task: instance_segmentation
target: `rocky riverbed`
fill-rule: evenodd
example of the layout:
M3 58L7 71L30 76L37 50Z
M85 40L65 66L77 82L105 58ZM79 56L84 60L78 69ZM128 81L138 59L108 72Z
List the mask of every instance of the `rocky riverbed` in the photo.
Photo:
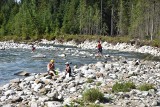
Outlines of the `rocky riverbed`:
M27 106L34 107L62 107L65 105L70 105L73 100L82 99L82 93L86 90L92 88L97 88L103 93L105 98L110 98L113 100L103 103L97 101L97 103L105 107L109 106L114 107L156 107L160 106L160 62L153 62L141 60L130 59L126 59L122 57L118 57L108 56L112 60L105 62L98 62L94 64L90 64L79 67L75 66L72 70L73 77L65 78L64 77L63 73L61 73L57 76L53 78L45 73L33 74L30 76L23 79L16 78L0 88L0 106L7 107L29 107ZM111 91L113 85L117 82L121 82L124 81L132 81L137 87L141 84L148 83L154 85L154 89L150 89L149 91L141 91L137 89L133 89L128 92L118 92L114 93ZM92 79L94 82L88 83L88 78ZM101 82L100 86L95 85L99 82ZM77 105L79 104L74 104Z
M7 84L0 87L0 106L5 107L62 107L66 105L71 105L72 102L79 99L82 99L82 93L86 90L91 88L95 88L100 90L100 92L104 93L104 97L111 100L104 102L96 101L96 103L104 107L156 107L160 106L160 62L131 59L130 58L126 59L120 56L118 57L108 55L104 58L106 58L106 62L102 62L92 63L87 65L76 67L72 68L72 73L73 77L65 78L63 72L57 76L53 78L45 73L30 74L31 76L21 79L17 78L12 80ZM125 43L121 44L113 45L106 42L102 42L103 49L112 49L124 51L131 51L145 53L149 53L156 56L160 56L160 48L155 48L148 46L139 47L130 45ZM147 91L142 91L137 88L136 89L132 89L128 92L113 92L112 89L116 82L126 82L128 81L133 82L137 87L143 84L153 84L154 88ZM57 41L50 41L42 40L41 42L35 45L37 49L51 49L56 48L51 46L45 47L47 46L41 46L38 44L59 44L76 46L81 48L92 49L96 48L96 41L91 42L87 41L81 44L77 44L73 41L65 43L60 43ZM12 41L8 42L0 42L0 45L2 49L18 48L23 49L30 49L32 45L24 44L18 44ZM92 82L88 82L88 79L92 79ZM74 103L77 107L80 103ZM98 86L97 83L101 83Z

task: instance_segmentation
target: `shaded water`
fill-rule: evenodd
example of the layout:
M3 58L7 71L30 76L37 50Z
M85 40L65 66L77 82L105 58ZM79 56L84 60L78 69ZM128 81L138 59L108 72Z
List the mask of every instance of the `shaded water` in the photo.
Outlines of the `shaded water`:
M72 68L75 64L76 65L80 66L85 64L94 63L98 61L105 61L105 59L103 58L95 58L94 56L90 56L91 54L95 55L97 50L83 50L79 48L68 46L53 45L56 47L55 50L52 50L38 49L34 52L32 54L31 50L27 49L16 49L0 50L0 85L7 83L10 80L19 77L13 74L22 71L26 71L32 73L39 73L46 72L47 70L46 66L48 62L52 59L56 60L55 61L55 65L60 71L64 71L65 67L64 63L67 62L67 61L72 63L71 66ZM129 58L140 58L144 55L143 54L137 53L122 52L118 51L108 50L103 50L103 54L106 55L108 54L114 56L123 56ZM36 54L41 54L46 55L46 58L34 58L31 56L38 55ZM58 55L64 54L63 53L67 54L65 58ZM68 48L67 52L63 49Z

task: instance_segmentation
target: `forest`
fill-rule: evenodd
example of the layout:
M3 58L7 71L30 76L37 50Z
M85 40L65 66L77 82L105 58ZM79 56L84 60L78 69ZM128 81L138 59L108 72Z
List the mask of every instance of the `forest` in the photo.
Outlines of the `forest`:
M15 36L27 38L32 38L33 35L39 37L43 35L60 35L64 34L75 35L94 35L115 36L113 37L122 36L127 37L129 36L133 38L145 39L150 40L160 40L160 0L20 0L19 2L16 0L0 0L0 37L7 36Z

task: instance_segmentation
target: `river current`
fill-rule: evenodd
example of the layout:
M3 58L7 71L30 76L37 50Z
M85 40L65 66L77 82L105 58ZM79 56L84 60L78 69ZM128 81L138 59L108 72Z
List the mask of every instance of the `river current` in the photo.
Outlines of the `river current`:
M69 61L71 64L72 69L74 65L81 66L85 64L94 63L98 61L104 61L109 60L103 57L101 58L96 58L95 55L97 53L97 49L91 50L86 49L86 50L75 47L70 46L52 45L55 48L51 50L47 49L36 49L36 51L35 52L31 52L31 49L12 49L0 50L0 85L2 85L8 82L9 82L9 80L16 78L24 78L19 76L13 75L16 73L21 71L25 71L31 73L42 73L47 72L47 68L46 67L48 62L52 59L56 60L55 61L55 65L56 69L59 69L59 71L63 72L65 68L65 62ZM103 50L103 55L120 56L122 56L128 58L140 58L144 55L143 54L131 52L123 52L112 50ZM44 55L47 57L43 58L34 58L35 55ZM64 53L67 56L65 57L64 58Z

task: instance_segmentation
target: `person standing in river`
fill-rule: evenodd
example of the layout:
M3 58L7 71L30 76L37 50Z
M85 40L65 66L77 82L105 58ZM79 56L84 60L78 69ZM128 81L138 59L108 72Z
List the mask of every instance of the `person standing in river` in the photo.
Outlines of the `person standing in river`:
M100 41L98 41L98 45L97 46L98 50L98 54L101 55L102 55L102 47Z
M32 44L31 48L32 46L32 52L34 52L36 48L35 48L33 44Z

